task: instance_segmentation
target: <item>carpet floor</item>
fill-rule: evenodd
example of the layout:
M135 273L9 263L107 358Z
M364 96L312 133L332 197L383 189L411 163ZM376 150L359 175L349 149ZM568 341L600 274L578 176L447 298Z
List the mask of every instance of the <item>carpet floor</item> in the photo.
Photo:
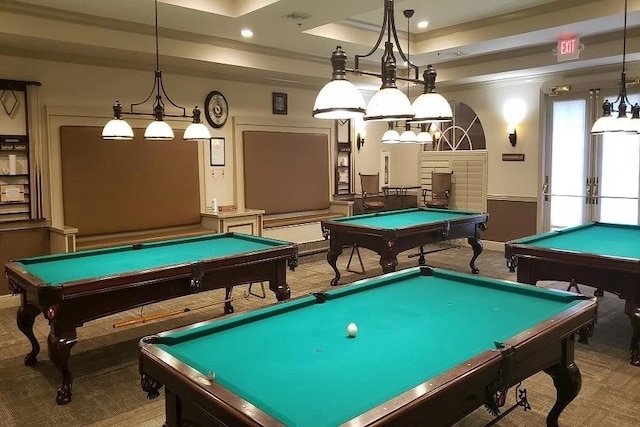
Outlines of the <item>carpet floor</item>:
M61 406L55 405L55 393L61 382L60 374L47 357L46 340L49 328L42 316L36 319L35 334L43 348L36 365L28 367L23 364L24 355L30 350L30 345L15 323L16 308L0 309L0 426L124 426L161 427L164 421L164 397L149 401L140 387L137 348L140 337L197 322L223 316L224 290L217 290L146 306L142 309L131 310L90 322L78 329L78 343L73 347L69 363L74 378L72 403ZM579 395L562 413L559 424L568 427L628 427L640 425L640 368L628 364L628 350L631 326L624 312L624 301L609 293L599 299L599 319L589 345L576 344L576 362L582 373L582 389ZM547 413L555 401L555 391L550 377L540 372L524 382L532 409L526 412L518 408L496 424L500 426L544 426ZM287 274L293 298L329 288L333 272L325 259L325 254L301 257L299 268ZM428 265L468 273L472 250L465 245L429 254L427 260ZM485 250L476 262L481 275L515 281L515 273L508 272L502 252ZM360 249L367 274L359 274L345 271L350 251L345 251L339 259L338 266L342 274L341 284L379 275L381 271L376 253ZM233 303L237 314L276 302L273 294L267 290L265 300L247 294L247 286L239 286L234 290ZM126 327L114 328L114 324L146 315L193 306L202 308L179 315ZM479 408L457 423L457 427L483 426L493 418L483 408ZM409 252L400 255L398 270L417 265L417 258L408 257ZM550 282L539 285L565 289L566 283ZM594 289L581 285L582 293L592 295ZM515 394L512 388L507 404L513 403Z

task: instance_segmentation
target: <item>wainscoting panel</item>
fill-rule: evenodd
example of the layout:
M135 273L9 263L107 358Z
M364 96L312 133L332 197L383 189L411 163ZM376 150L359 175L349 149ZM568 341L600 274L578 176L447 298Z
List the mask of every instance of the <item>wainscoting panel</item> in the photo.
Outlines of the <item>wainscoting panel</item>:
M493 241L503 242L522 237L536 234L537 214L537 200L533 198L494 196L488 196L487 201L487 211L489 215L488 228L483 234L483 239Z

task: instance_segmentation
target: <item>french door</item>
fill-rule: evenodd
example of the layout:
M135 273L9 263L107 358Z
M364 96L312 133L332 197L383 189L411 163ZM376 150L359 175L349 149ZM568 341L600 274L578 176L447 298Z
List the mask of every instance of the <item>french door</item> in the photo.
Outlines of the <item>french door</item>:
M595 89L582 95L547 97L547 137L544 151L543 210L543 230L556 229L592 221L632 224L640 224L640 135L631 135L619 133L593 137L589 132L593 122L601 113L601 104L604 98ZM640 101L640 96L628 96L632 104ZM613 102L617 95L606 93L606 98Z

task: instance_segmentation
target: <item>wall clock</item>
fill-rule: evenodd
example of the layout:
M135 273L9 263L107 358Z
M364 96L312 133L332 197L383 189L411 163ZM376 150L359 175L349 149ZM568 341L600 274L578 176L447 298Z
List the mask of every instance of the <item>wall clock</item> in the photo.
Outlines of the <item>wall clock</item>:
M226 122L228 115L228 104L223 94L217 91L212 91L207 96L205 100L205 116L208 122L213 128L222 128Z

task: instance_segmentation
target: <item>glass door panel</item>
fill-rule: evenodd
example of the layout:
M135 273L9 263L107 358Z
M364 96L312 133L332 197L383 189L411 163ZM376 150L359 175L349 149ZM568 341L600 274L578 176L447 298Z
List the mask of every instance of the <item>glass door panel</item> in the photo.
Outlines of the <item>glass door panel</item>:
M546 199L549 203L549 222L550 230L579 224L583 222L586 216L585 202L586 192L587 163L586 158L586 113L587 103L583 98L576 100L553 100L552 105L551 134L550 169L545 190Z
M631 224L638 224L640 185L640 135L608 134L602 137L601 147L599 154L601 159L600 166L600 173L595 177L593 193L597 197L596 202L599 206L597 220L604 222Z

